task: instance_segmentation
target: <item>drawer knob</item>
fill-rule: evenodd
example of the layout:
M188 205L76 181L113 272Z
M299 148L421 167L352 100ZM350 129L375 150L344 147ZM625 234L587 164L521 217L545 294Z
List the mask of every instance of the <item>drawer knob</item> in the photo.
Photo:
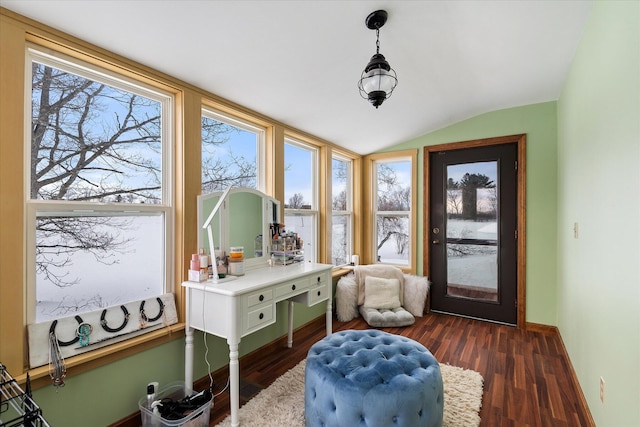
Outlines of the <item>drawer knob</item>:
M321 291L317 291L317 295L320 296L321 296Z
M259 314L259 318L261 321L264 317L264 314L262 313Z
M259 297L259 301L261 301L261 303L264 299L264 295L260 295Z
M320 282L321 281L321 277L319 275L317 278L317 282Z
M296 285L294 285L296 284L292 285L291 289L294 290L296 289Z

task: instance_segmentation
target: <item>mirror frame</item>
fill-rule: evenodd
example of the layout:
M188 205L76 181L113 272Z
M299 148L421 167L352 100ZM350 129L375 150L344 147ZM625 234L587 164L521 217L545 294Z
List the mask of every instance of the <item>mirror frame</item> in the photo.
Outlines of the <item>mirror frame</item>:
M197 196L197 215L198 231L197 238L198 248L205 248L205 252L210 252L209 242L203 241L203 230L207 225L205 221L210 222L212 227L220 227L217 231L220 241L213 244L228 255L230 251L230 243L233 236L230 236L230 219L233 207L231 203L231 195L241 193L249 193L261 197L262 201L261 213L262 217L262 257L245 258L245 270L267 266L271 256L271 247L270 242L271 224L280 222L280 202L276 199L267 195L260 191L250 188L237 187L239 188L229 188L223 192L216 192ZM204 212L204 203L213 198L218 198L214 208L210 211ZM245 252L249 250L254 251L255 247L245 248ZM216 254L211 254L214 258Z

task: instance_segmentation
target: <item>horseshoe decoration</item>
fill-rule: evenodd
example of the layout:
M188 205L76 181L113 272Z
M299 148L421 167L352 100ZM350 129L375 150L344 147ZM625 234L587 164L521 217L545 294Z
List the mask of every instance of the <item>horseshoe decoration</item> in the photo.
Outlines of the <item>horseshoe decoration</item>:
M145 304L145 300L142 301L140 307L140 313L141 319L145 322L152 322L157 320L160 319L163 314L164 310L164 305L161 299L161 298L157 297L156 299L158 303L159 307L159 310L158 315L152 318L148 318L145 312L144 308Z
M101 314L100 321L102 328L106 331L111 333L115 333L120 331L124 329L128 322L130 314L124 305L121 305L120 307L124 314L124 318L123 322L120 326L116 328L112 328L108 326L106 318L107 309L104 309Z
M69 341L60 341L55 333L56 326L57 326L58 321L57 319L52 322L52 323L49 330L49 333L56 337L56 338L58 345L64 347L72 345L78 342L80 338L77 334L76 334L75 338ZM79 326L80 324L81 326L84 322L82 318L78 315L74 316Z

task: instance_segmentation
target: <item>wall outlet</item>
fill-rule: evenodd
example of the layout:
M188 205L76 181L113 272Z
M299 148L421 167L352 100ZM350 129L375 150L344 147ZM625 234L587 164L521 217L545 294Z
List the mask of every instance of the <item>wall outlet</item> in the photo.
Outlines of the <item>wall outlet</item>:
M604 377L600 377L600 399L602 403L604 403L605 397L605 382L603 378Z

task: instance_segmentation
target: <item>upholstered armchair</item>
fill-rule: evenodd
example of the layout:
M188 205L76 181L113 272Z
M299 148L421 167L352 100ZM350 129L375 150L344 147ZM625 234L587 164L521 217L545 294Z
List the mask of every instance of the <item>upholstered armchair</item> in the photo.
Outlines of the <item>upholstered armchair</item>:
M336 289L336 313L339 321L349 321L361 315L370 326L377 327L392 327L412 325L415 321L415 317L423 316L429 288L428 278L404 273L398 267L376 264L376 265L355 266L354 271L339 279Z

